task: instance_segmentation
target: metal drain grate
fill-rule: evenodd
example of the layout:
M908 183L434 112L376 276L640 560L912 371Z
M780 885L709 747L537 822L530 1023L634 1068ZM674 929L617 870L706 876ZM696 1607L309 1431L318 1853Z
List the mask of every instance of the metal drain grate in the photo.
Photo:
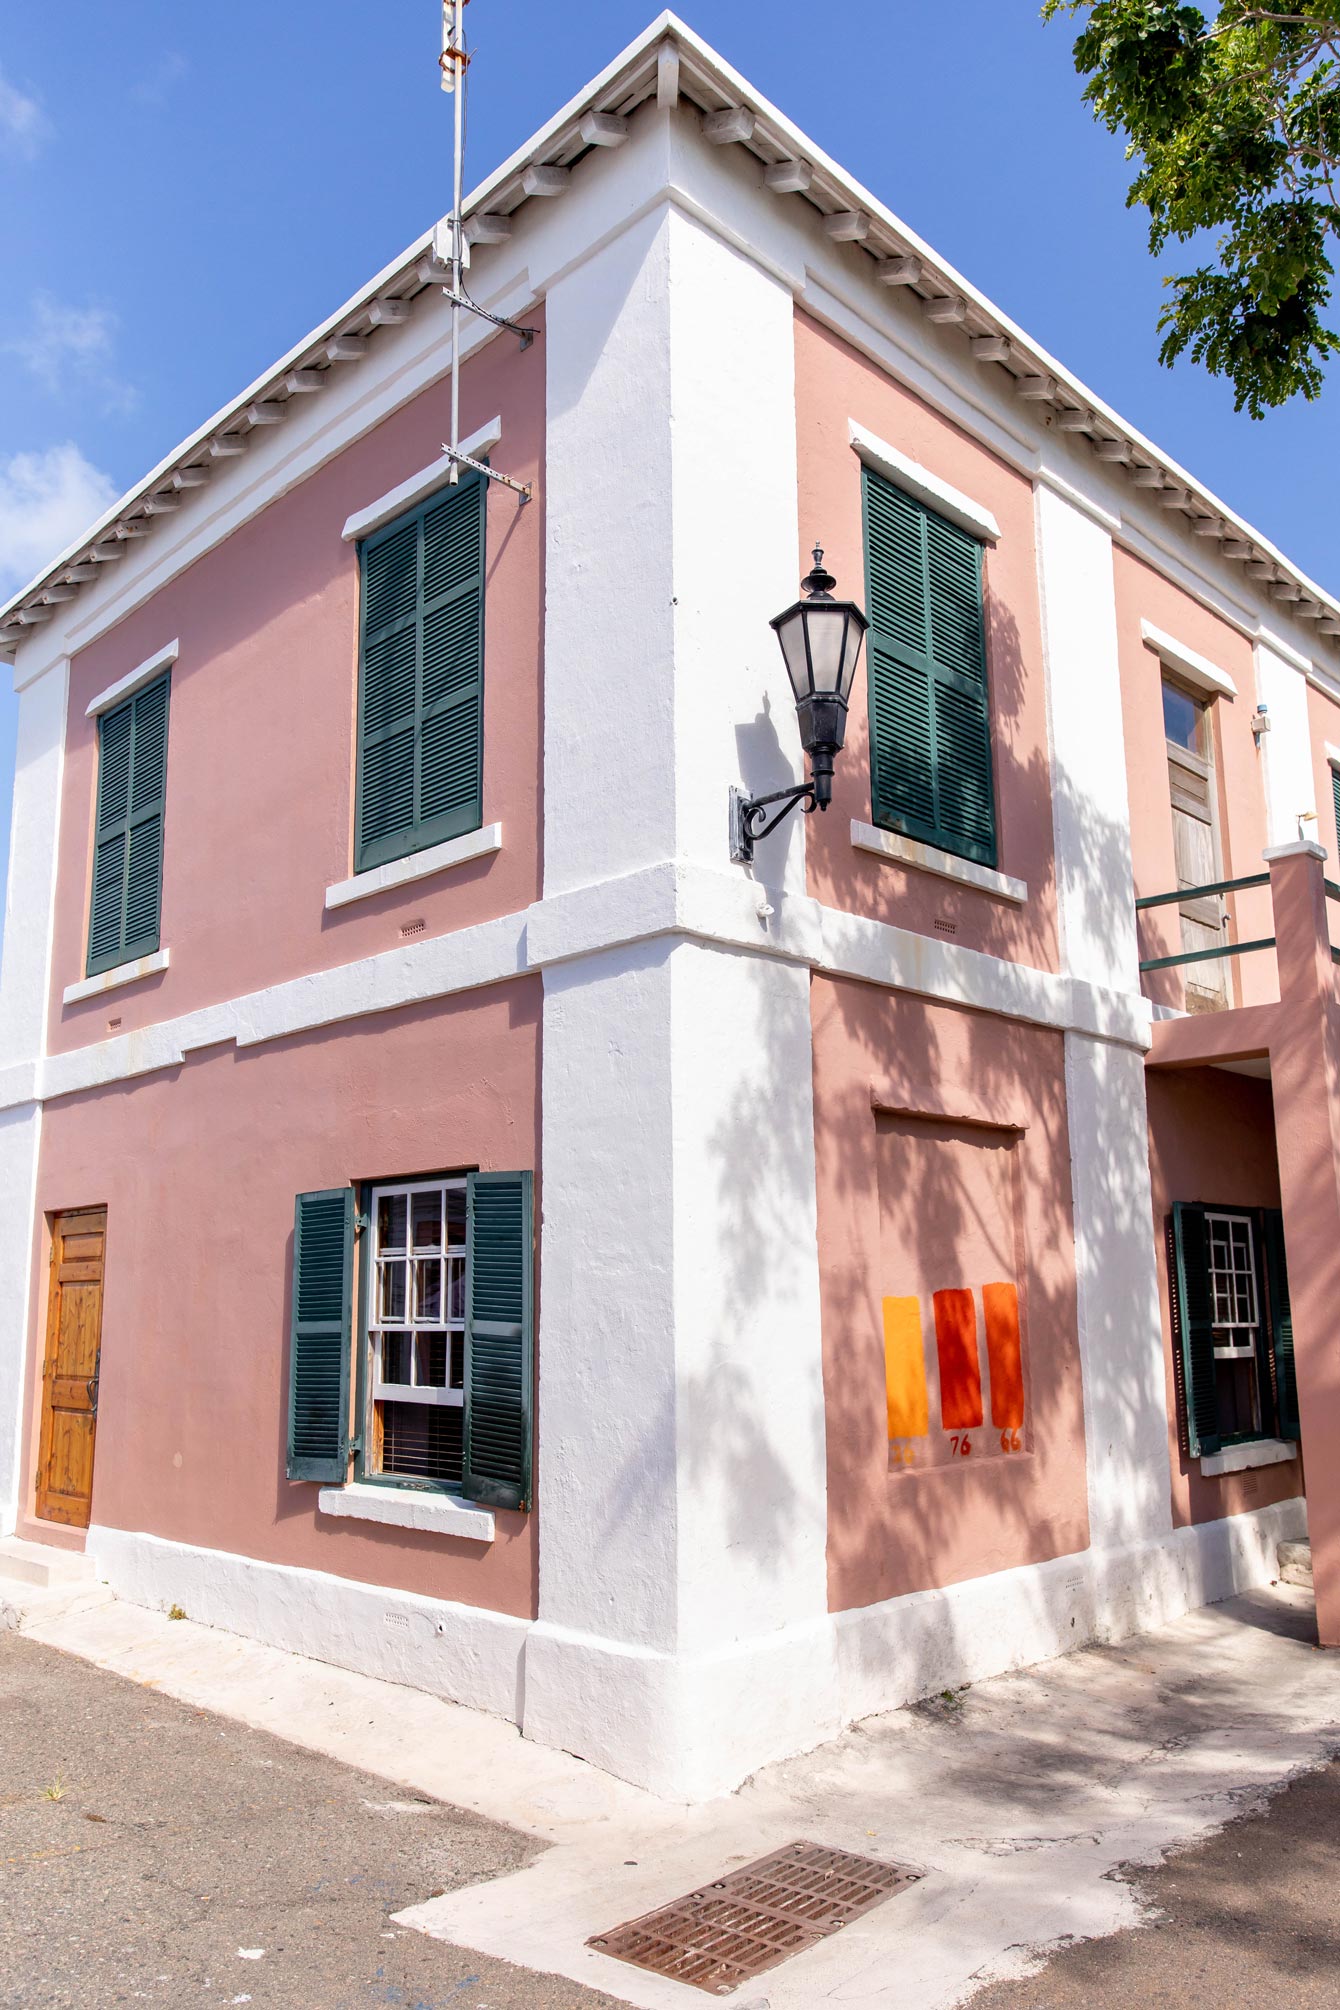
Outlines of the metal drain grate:
M792 1955L810 1947L920 1878L920 1872L818 1845L797 1842L657 1910L591 1939L587 1944L610 1956L720 1996Z

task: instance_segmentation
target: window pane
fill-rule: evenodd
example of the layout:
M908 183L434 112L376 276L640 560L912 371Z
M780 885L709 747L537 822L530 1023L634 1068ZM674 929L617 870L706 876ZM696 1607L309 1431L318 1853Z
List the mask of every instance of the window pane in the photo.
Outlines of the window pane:
M424 1478L451 1483L461 1479L463 1410L458 1407L388 1401L379 1405L382 1424L382 1472Z
M444 1333L416 1335L416 1383L418 1387L443 1388L447 1387L448 1339Z
M448 1293L447 1316L449 1320L456 1321L463 1320L465 1315L465 1269L464 1258L448 1258Z
M417 1323L437 1323L442 1317L442 1264L439 1258L417 1259L414 1264L414 1318Z
M378 1324L398 1324L406 1318L406 1265L401 1259L379 1264Z
M446 1192L447 1238L449 1246L464 1248L466 1239L466 1192L462 1189L453 1189Z
M411 1352L412 1336L406 1331L384 1333L381 1337L381 1382L409 1386L411 1380Z
M403 1251L406 1246L407 1201L404 1194L380 1195L378 1206L377 1236L379 1253L395 1250Z
M1165 737L1172 744L1201 755L1205 753L1203 727L1205 706L1186 691L1164 679L1162 690Z
M450 1386L453 1390L464 1389L464 1348L465 1344L463 1332L450 1335Z
M442 1209L442 1196L440 1191L417 1192L412 1196L413 1244L415 1250L436 1250L441 1248Z

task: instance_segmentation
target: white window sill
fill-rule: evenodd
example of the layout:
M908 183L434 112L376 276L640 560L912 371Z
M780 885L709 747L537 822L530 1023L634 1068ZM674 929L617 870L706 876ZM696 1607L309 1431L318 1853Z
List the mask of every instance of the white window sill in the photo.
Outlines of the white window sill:
M1296 1443L1265 1439L1229 1447L1216 1454L1202 1456L1200 1463L1202 1476L1210 1477L1287 1462L1297 1456Z
M169 950L161 950L111 968L65 988L62 995L63 1004L69 1005L101 995L146 977L157 974L169 967Z
M325 889L325 909L336 909L415 882L443 870L498 851L502 848L502 825L495 823L403 858L388 862Z
M1025 882L953 855L930 845L853 819L851 827L851 840L853 847L976 889L1015 904L1024 904L1028 898L1028 888Z
M341 1487L321 1488L318 1497L318 1509L323 1514L430 1532L486 1543L494 1541L495 1525L493 1512L452 1496L354 1483Z

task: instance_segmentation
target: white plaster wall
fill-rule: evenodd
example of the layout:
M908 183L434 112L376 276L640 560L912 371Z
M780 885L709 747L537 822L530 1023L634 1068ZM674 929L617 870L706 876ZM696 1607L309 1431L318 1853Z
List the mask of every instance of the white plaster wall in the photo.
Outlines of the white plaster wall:
M679 1657L451 1603L95 1525L89 1532L89 1554L119 1597L157 1610L179 1603L190 1617L281 1648L464 1702L512 1720L539 1743L565 1744L551 1704L575 1692L586 1714L582 1750L592 1761L665 1797L692 1803L728 1792L764 1763L812 1748L853 1722L954 1686L1035 1664L1094 1641L1119 1641L1201 1606L1268 1583L1278 1574L1277 1544L1306 1535L1305 1503L1298 1499L1118 1548L1077 1554L809 1621L705 1653Z
M89 1528L85 1550L114 1592L128 1602L161 1611L178 1604L191 1619L327 1663L421 1689L518 1722L521 1712L523 1657L530 1621L292 1566L285 1566L96 1524Z
M764 916L750 922L758 954L695 940L683 919L687 878L714 874L756 914L761 898L727 856L727 790L781 787L803 773L790 688L767 620L798 593L792 293L682 208L662 202L551 288L547 309L551 425L547 456L545 902L528 929L527 953L568 955L545 974L539 1619L527 1653L526 1730L638 1774L715 1780L726 1757L703 1740L685 1674L691 1660L823 1618L826 1512L807 965L776 960ZM660 861L671 868L658 940L592 954L589 922ZM803 898L803 827L761 848L756 877ZM562 906L580 923L567 949ZM663 118L661 134L673 154L676 121ZM813 1721L819 1697L788 1714Z
M23 1488L19 1466L24 1378L31 1313L30 1299L41 1110L33 1099L44 1049L69 662L63 659L20 694L3 955L0 965L0 1073L18 1100L0 1114L0 1408L0 1534L12 1533Z
M1048 705L1060 937L1063 966L1068 974L1099 984L1131 990L1139 989L1129 811L1126 781L1111 537L1101 525L1045 484L1036 485L1035 500Z
M1143 1056L1130 1048L1069 1032L1064 1036L1075 1228L1078 1332L1083 1382L1090 1533L1093 1546L1103 1551L1161 1535L1172 1526L1166 1385L1154 1239Z
M545 893L563 892L673 855L675 850L673 544L669 327L670 217L663 205L642 218L552 287L546 309L548 431L546 448L545 809Z
M0 1537L13 1533L24 1488L20 1463L23 1420L23 1397L30 1316L30 1283L37 1168L41 1129L41 1107L30 1104L0 1112L0 1194L5 1198L0 1213Z
M1300 822L1300 817L1317 809L1305 675L1278 650L1263 640L1257 643L1255 654L1258 699L1267 705L1272 730L1261 741L1266 796L1268 841L1271 846L1296 842L1300 837L1316 839L1316 822Z
M680 857L717 869L725 863L726 790L735 781L750 794L769 793L806 776L791 686L769 620L799 596L802 567L797 512L794 309L791 289L680 211L669 214L673 485L674 627L677 776L676 850ZM805 825L798 811L755 853L754 878L803 894Z
M697 1654L768 1635L826 1612L827 1495L816 1215L809 972L804 967L683 943L672 956L675 1237L675 1331L679 1499L679 1646Z
M1165 1379L1152 1226L1143 1055L1129 1047L1066 1031L1066 1078L1075 1233L1078 1333L1082 1366L1091 1542L1100 1550L1163 1534L1171 1525ZM1043 482L1035 490L1050 745L1062 968L1071 977L1138 995L1139 979L1111 537L1104 525Z
M674 1195L670 945L662 941L591 957L546 972L543 1027L541 1301L538 1396L539 1612L548 1625L670 1651L676 1642L679 1499L676 1472Z

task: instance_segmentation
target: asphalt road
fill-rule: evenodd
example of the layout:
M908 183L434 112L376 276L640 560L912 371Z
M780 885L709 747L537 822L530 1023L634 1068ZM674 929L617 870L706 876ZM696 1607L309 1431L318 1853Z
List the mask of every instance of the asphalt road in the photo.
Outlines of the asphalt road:
M1221 2010L1320 2010L1340 2006L1340 1762L1296 1780L1259 1812L1240 1819L1204 1843L1181 1852L1153 1871L1129 1871L1127 1879L1156 1916L1152 1925L1103 1940L1079 1943L1056 1954L1038 1976L1016 1983L995 1985L971 1997L969 2010L1091 2010L1091 2006L1122 2006L1122 2010L1187 2010L1188 2005Z
M393 1926L390 1915L437 1892L507 1873L531 1858L529 1839L468 1813L406 1795L403 1790L8 1633L0 1635L0 2002L17 2010L104 2010L104 2006L249 2004L263 2010L597 2010L613 2000L563 1980L551 1980Z

